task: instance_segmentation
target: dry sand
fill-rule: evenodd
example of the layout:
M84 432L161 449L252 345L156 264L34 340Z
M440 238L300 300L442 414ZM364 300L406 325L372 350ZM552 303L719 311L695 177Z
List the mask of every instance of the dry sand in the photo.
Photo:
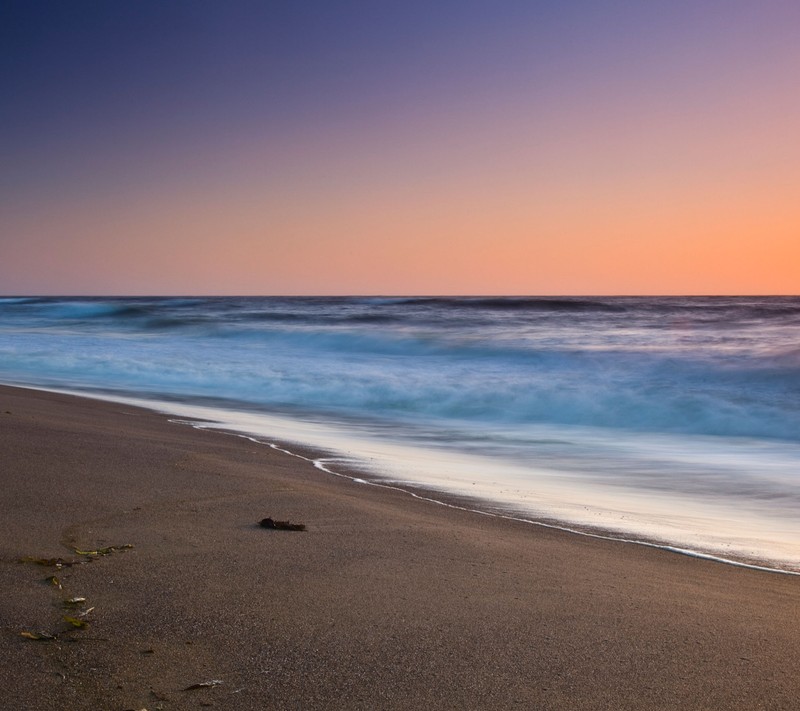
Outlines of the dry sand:
M232 709L795 709L800 708L800 578L738 568L631 545L597 540L525 524L458 511L322 473L302 460L224 433L198 431L137 408L14 388L0 388L1 531L0 572L2 681L0 708L21 710ZM83 559L71 551L130 543L135 547L59 570L17 560L26 556ZM89 627L64 631L62 599L86 596ZM268 531L255 525L264 516L306 523L307 532ZM22 630L56 632L56 641L33 641L19 636ZM218 686L184 691L191 684L221 679ZM45 580L55 573L63 590Z

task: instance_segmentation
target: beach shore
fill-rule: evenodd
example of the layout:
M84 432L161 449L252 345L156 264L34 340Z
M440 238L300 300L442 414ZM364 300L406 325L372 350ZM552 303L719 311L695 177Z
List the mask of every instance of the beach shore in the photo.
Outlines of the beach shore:
M442 506L321 472L309 462L239 437L170 422L165 416L125 405L0 386L0 532L0 605L3 707L11 709L296 709L792 709L800 696L800 578L733 567L650 548L595 539ZM306 524L306 532L265 530L257 522L265 517ZM54 640L30 640L22 631L52 633ZM67 610L64 601L75 596L87 599ZM81 629L64 620L65 615L89 623ZM34 562L62 557L63 567Z

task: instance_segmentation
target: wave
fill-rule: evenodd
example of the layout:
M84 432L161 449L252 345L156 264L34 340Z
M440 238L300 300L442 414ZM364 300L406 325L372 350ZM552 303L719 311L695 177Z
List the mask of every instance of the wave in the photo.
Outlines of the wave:
M727 319L775 318L780 319L788 317L800 316L800 297L672 297L661 299L644 299L633 297L636 301L636 307L652 314L684 314L712 321Z
M27 304L34 303L38 301L40 297L16 297L10 296L4 297L0 296L0 306L6 305Z
M687 333L704 330L713 335L733 332L745 326L796 325L800 322L800 299L793 297L760 298L742 297L672 297L668 298L622 297L593 298L571 297L434 297L174 297L162 298L140 297L109 298L91 297L62 299L43 297L10 297L0 301L0 327L2 320L56 330L90 328L114 331L190 331L222 337L250 336L259 330L267 337L275 326L324 330L394 327L426 333L434 341L445 335L457 341L467 328L477 331L468 337L480 339L489 333L510 341L512 333L496 331L514 322L520 330L542 323L557 330L569 325L571 317L577 323L589 323L598 332L628 331L632 328L662 333L668 330Z
M627 310L624 305L597 300L590 300L578 298L500 297L410 297L392 302L399 305L415 305L440 307L454 309L484 309L506 311L554 311L558 312L573 311L623 312Z
M799 299L654 299L650 298L580 299L466 297L360 298L145 298L36 299L25 303L0 302L0 370L9 377L54 378L63 384L118 387L166 395L225 397L265 406L295 407L368 417L483 423L548 423L625 430L800 440L800 361L797 328L768 318L692 328L661 317L687 306L708 320L716 310L764 308L787 311L800 305ZM603 305L623 304L626 311L601 313ZM574 314L581 308L587 312L585 320Z
M800 366L794 358L730 360L724 368L714 361L667 358L640 353L547 351L516 351L483 345L446 350L442 344L342 334L286 333L265 340L258 335L250 341L238 340L234 349L227 341L202 338L137 339L109 346L102 338L64 337L47 347L37 338L17 347L10 337L0 349L1 373L101 387L115 387L154 394L228 398L265 407L295 408L392 422L469 423L473 426L500 427L550 424L627 431L677 433L800 441Z

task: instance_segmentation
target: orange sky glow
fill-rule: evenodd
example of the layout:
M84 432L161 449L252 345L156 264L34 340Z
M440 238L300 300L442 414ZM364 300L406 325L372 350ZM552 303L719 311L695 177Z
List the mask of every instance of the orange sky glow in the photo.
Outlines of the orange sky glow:
M63 143L33 136L30 151L12 150L20 174L41 169L21 184L12 179L2 199L0 287L4 293L233 294L795 294L800 293L800 99L795 87L800 70L800 49L780 27L790 21L800 28L800 13L769 3L751 33L747 18L721 19L710 12L697 32L666 32L653 49L613 37L597 40L596 54L572 54L546 83L536 78L537 63L503 83L502 53L494 74L447 82L435 76L408 100L365 101L363 111L324 105L277 126L263 110L235 110L229 124L194 127L188 114L185 132L111 134L64 131ZM502 52L502 32L492 45L473 51ZM379 91L380 77L362 92L367 98Z

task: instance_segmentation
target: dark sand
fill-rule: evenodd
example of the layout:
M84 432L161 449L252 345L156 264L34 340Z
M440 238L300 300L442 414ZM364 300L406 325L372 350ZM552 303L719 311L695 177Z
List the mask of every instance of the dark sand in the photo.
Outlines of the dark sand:
M747 570L632 545L607 542L447 508L322 473L301 460L224 433L201 432L132 407L13 388L0 388L1 531L0 573L2 678L0 708L21 710L228 709L800 709L800 578ZM61 600L76 595L87 597L89 628L60 633L55 641L29 641L20 636L20 630L63 630ZM90 562L58 570L16 561L24 556L77 558L71 547L92 548L128 543L136 546ZM254 525L264 516L306 523L307 532L268 531ZM216 678L223 684L184 692L186 686ZM64 587L61 591L44 580L55 572Z

